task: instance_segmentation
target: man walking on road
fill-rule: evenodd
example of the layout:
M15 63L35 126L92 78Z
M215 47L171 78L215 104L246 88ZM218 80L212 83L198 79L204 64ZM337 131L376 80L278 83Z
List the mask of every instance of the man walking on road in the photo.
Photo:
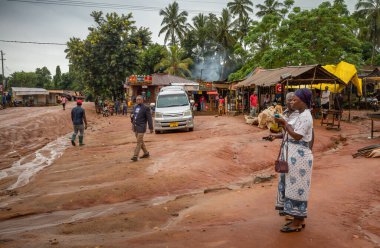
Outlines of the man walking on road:
M71 117L73 124L74 128L74 132L72 136L71 142L74 147L76 145L75 140L79 130L79 144L80 146L84 145L83 141L84 133L84 129L87 129L87 122L86 118L85 111L81 106L82 106L82 100L77 100L77 107L73 108L71 112Z
M147 122L148 122L150 133L153 133L152 114L151 116L150 108L144 105L143 102L143 97L140 95L136 97L136 103L137 103L133 108L133 112L132 110L131 117L132 127L135 134L137 140L137 144L134 153L133 157L130 159L133 161L137 161L140 151L141 148L145 154L139 158L148 158L150 155L147 149L146 148L143 138L146 131L146 126Z

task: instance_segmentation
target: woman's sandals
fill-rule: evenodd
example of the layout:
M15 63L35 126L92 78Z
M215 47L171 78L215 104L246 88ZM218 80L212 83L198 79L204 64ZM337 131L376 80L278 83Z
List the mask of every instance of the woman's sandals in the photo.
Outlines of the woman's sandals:
M280 231L283 232L287 233L292 232L299 232L304 228L307 226L305 225L307 224L303 223L296 227L292 227L288 226L290 225L294 222L290 221L288 222L282 227Z

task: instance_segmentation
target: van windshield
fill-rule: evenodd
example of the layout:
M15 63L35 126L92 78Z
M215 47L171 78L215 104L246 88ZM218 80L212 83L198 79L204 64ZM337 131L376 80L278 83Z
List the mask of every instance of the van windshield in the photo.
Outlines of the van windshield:
M184 106L189 105L189 102L187 96L184 94L172 94L168 95L159 95L158 97L157 104L157 108L162 108L180 106Z

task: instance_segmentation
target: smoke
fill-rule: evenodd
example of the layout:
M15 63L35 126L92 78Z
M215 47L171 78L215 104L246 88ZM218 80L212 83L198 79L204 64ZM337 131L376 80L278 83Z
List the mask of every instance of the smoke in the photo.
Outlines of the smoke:
M210 56L203 59L197 63L195 65L192 70L192 77L203 81L219 81L221 77L222 69L222 64L220 56Z
M221 52L205 57L200 57L198 62L196 62L191 71L192 73L192 77L197 80L206 81L222 81L227 79L228 75L236 69L236 65L232 60L228 60L223 69L223 56ZM230 55L226 56L231 59Z

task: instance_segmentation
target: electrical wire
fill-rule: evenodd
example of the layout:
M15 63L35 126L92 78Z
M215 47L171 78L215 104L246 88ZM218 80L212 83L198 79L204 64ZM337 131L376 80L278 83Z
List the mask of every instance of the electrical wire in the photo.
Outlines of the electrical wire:
M84 1L62 0L61 1L55 0L8 0L6 1L13 2L17 2L33 4L59 5L65 6L86 7L104 8L113 9L124 9L142 11L152 11L157 12L164 8L152 6L134 5L122 4L104 3L100 3ZM189 13L210 13L219 14L222 12L220 11L207 11L203 10L185 9L180 9L186 11Z
M0 38L0 42L13 43L19 43L30 44L47 45L68 45L64 43L47 42L43 42L27 41L17 41L5 40L1 40Z

